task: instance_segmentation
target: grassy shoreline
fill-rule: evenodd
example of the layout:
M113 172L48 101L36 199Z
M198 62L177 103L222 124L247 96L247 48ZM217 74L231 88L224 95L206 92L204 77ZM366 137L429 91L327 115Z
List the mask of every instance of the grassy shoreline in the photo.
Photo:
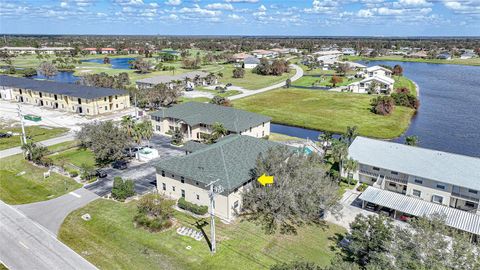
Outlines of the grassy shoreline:
M438 64L446 64L459 65L476 66L480 66L480 57L469 59L463 59L455 58L451 60L433 59L408 58L404 58L401 56L388 56L372 57L350 56L345 57L350 61L388 61L411 62L423 63Z

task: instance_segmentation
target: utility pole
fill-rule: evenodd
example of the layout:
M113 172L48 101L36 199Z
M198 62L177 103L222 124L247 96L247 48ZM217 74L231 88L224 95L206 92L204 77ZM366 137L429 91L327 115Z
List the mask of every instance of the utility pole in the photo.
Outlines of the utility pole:
M135 114L135 119L136 119L138 115L137 112L137 93L135 92L134 96L134 100Z
M17 108L18 112L18 117L19 115L22 131L21 141L22 145L23 145L27 143L25 130L24 125L24 120L23 115L21 111L21 107L19 103Z
M214 180L216 181L212 181L208 184L205 186L210 188L209 192L210 204L210 213L211 221L210 225L211 229L211 252L213 255L216 251L215 229L215 206L214 199L216 195L222 192L223 192L223 187L219 185L217 186L213 185L217 182L221 180L219 179Z

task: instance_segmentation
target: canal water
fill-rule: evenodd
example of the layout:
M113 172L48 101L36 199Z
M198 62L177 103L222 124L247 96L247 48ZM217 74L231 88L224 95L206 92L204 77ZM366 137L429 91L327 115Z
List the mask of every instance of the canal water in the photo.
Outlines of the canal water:
M399 64L403 67L405 76L416 82L420 88L420 107L417 113L413 118L410 126L406 133L393 141L404 143L405 136L416 135L419 139L419 146L432 149L466 155L480 157L480 67L457 65L435 64L408 62L378 61L371 61L365 64L369 66L382 64L392 66ZM316 139L321 132L300 128L273 124L271 130L273 132L304 138Z
M68 83L74 83L79 79L78 77L73 75L73 72L69 71L59 71L55 76L49 77L48 78L40 74L38 74L36 75L28 78L33 79L50 80L52 81Z

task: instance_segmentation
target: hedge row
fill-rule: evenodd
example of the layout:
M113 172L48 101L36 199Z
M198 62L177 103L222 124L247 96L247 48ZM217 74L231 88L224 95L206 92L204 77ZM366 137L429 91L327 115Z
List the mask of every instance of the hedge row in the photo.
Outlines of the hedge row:
M201 206L193 203L187 202L183 197L178 200L177 204L179 208L183 209L198 215L203 215L207 213L208 211L208 207L206 206Z

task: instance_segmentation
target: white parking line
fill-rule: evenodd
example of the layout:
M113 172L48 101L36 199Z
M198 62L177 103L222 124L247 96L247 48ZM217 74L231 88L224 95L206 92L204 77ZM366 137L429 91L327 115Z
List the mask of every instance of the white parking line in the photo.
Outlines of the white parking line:
M74 192L69 192L69 194L74 196L78 198L81 198L82 196Z
M19 244L21 244L24 248L29 249L29 247L25 245L25 244L20 241L19 240Z

